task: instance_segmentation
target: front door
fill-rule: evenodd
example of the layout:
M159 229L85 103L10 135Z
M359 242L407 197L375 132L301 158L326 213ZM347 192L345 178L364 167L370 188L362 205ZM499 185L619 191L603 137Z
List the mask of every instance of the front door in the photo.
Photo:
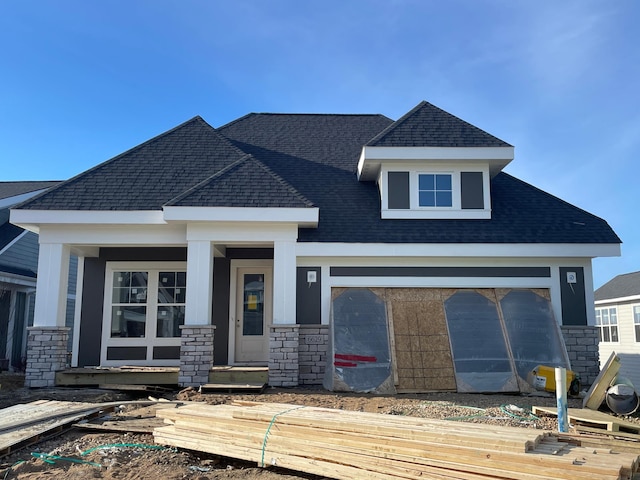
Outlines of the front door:
M268 350L269 334L268 327L271 321L272 309L272 291L271 287L272 267L259 266L255 267L240 267L236 268L235 303L235 313L232 317L235 333L235 363L266 363L268 359Z

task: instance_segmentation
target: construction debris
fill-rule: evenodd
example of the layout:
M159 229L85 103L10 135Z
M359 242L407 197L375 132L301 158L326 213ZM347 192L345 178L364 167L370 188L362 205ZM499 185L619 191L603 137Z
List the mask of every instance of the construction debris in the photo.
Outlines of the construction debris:
M161 444L256 462L260 466L276 466L337 479L367 478L381 480L404 478L470 479L477 480L486 478L529 480L554 479L630 479L638 469L638 455L609 450L580 447L568 437L536 430L358 412L283 404L250 402L222 405L191 405L156 412L169 425L154 429L155 441Z

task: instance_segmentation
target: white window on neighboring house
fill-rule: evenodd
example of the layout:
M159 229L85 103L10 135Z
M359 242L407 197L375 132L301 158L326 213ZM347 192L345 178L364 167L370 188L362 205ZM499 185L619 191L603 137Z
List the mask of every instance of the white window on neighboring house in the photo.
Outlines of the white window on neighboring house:
M633 307L634 328L635 332L635 340L636 342L640 342L640 305L637 305Z
M607 308L596 308L596 325L599 331L599 338L600 342L619 342L618 332L617 311L615 307L611 307Z

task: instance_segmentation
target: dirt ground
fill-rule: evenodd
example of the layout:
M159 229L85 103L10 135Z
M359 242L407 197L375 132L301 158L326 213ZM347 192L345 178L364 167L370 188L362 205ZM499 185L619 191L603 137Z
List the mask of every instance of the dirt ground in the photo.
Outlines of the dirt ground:
M319 480L325 478L297 472L260 468L255 465L233 459L170 448L158 448L150 434L127 432L98 432L73 428L48 439L0 459L0 480L18 479L27 480L62 478L73 480L100 478L118 480L130 479L151 480L168 479L212 480L217 479L270 480ZM555 398L551 396L497 395L440 393L408 395L337 394L320 389L303 388L295 389L268 388L260 394L202 394L192 389L161 395L169 400L206 402L212 404L228 403L238 399L325 407L338 409L451 420L553 430L557 428L555 417L537 417L529 415L530 406L555 406ZM41 399L92 402L140 400L140 396L110 390L86 389L25 389L20 375L1 373L0 378L0 408ZM109 417L111 422L126 421L133 419L155 421L154 409L126 406ZM582 400L569 398L569 407L581 408ZM627 419L640 423L640 418L635 415Z

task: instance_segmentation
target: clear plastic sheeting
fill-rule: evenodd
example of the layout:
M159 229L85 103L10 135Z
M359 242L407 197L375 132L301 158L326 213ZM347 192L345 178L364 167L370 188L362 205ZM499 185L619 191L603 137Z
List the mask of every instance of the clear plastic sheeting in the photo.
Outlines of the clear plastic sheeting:
M513 369L496 304L486 297L474 291L459 291L444 302L455 369L457 392L511 392L518 391L518 384Z
M393 383L385 301L366 288L349 288L332 300L332 315L330 341L324 383L325 388L332 391L373 392L380 393L393 393L395 389Z
M510 344L517 373L524 383L533 369L541 364L564 368L570 371L570 365L559 327L554 317L550 302L546 299L529 290L512 290L500 300L500 304L508 339Z

